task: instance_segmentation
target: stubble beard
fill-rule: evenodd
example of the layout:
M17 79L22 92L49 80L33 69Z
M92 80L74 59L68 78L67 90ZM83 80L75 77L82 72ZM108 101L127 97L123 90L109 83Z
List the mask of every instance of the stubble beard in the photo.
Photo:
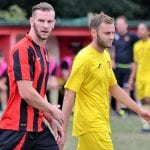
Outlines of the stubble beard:
M40 35L40 30L39 32L34 22L34 24L33 24L34 30L36 35L39 40L43 40L44 41L48 39L49 35L46 37L42 37L41 33Z
M109 46L103 42L98 34L97 35L97 43L98 47L103 48L101 49L111 48L112 44L111 46Z

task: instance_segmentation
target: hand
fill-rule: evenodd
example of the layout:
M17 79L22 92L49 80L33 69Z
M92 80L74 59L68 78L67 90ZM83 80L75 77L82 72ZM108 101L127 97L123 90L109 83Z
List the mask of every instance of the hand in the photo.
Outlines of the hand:
M47 121L51 127L52 131L53 129L54 135L54 136L56 140L59 145L59 149L62 150L63 150L64 144L66 137L65 135L64 137L64 131L62 125L60 125L60 123L52 117L50 113L44 112L44 116Z
M64 142L61 144L59 144L59 150L63 150L64 149L64 145L66 140L66 136L64 136Z
M51 113L50 113L52 117L56 120L62 125L64 121L64 116L62 112L59 108L61 106L57 105L51 105Z
M63 123L63 127L64 137L64 142L61 144L59 144L59 150L63 150L64 148L65 143L67 138L67 132L64 128L64 124Z
M141 108L139 115L140 116L144 119L150 123L150 111L147 111Z
M55 140L56 140L59 145L63 145L64 143L64 134L62 126L60 125L58 121L53 118L52 117L50 125L54 133Z

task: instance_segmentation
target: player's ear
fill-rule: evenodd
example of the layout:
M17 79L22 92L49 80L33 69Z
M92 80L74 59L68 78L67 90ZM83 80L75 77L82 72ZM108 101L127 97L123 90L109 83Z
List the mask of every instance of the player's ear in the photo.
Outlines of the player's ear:
M95 29L91 29L91 34L94 40L96 38L97 34Z
M30 25L32 26L34 18L33 20L33 17L30 17L29 22L30 20Z
M52 29L53 29L56 23L56 19L53 20Z

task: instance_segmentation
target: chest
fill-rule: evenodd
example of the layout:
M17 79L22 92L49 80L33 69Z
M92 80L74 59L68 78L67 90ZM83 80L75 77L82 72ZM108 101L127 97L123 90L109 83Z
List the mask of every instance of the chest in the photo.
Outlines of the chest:
M47 53L48 52L44 49L36 48L38 49L35 49L34 59L33 64L32 64L34 69L33 70L35 71L33 71L36 76L39 75L37 76L41 76L42 74L42 76L47 74L48 73L49 61Z
M109 59L105 58L99 58L101 59L96 59L92 61L89 71L89 76L90 80L94 80L96 82L101 82L101 83L105 81L109 80L109 79L111 76L111 63Z
M141 44L137 49L137 51L136 52L139 60L145 60L146 61L147 60L148 61L150 57L150 44Z

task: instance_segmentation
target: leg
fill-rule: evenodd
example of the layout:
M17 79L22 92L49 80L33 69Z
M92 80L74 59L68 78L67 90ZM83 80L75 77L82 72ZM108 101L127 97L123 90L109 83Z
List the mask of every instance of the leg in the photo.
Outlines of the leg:
M137 80L136 85L137 90L136 93L137 91L137 96L138 100L143 100L141 101L142 103L141 108L142 106L145 110L149 110L150 112L150 83L146 82L148 83L145 83L141 81L138 82ZM142 125L142 131L145 132L150 132L150 125L147 121L142 118L141 117Z
M145 83L144 97L145 95L144 101L143 108L149 111L150 111L150 82L149 82ZM144 120L143 121L143 131L147 131L150 132L150 123Z
M122 68L121 71L122 75L121 73L122 77L122 79L121 84L124 91L129 95L130 95L130 91L129 88L128 83L130 76L131 71L130 68ZM119 103L118 109L118 113L124 118L128 115L128 111L126 106L122 104Z

